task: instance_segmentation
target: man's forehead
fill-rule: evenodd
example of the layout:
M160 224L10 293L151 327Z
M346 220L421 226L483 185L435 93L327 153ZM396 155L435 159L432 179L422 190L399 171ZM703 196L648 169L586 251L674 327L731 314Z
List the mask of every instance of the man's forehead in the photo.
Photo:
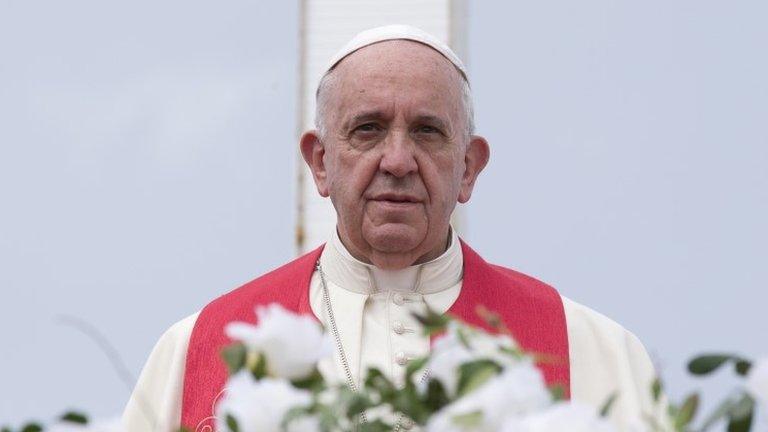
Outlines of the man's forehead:
M375 91L367 91L361 94L354 91L343 91L336 99L332 115L338 127L345 129L360 124L370 122L392 122L401 119L410 124L416 123L433 125L451 131L454 121L459 121L460 112L455 109L459 106L451 101L456 96L436 88L431 91L426 91L423 87L413 92L405 91L401 88L388 90L382 93Z

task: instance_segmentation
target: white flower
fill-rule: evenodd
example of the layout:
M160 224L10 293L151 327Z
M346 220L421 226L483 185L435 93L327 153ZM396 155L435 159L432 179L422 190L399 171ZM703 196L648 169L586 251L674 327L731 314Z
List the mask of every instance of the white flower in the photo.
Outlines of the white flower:
M459 368L462 364L476 360L485 359L493 360L501 366L510 366L517 362L510 354L501 350L515 350L518 346L511 338L505 335L492 335L469 328L454 321L450 321L446 334L437 339L434 343L429 361L426 366L430 373L430 377L439 380L445 388L450 397L456 394L459 376ZM424 388L426 383L419 385Z
M762 403L766 410L768 410L768 356L753 363L745 382L746 389L754 398Z
M429 371L429 377L437 380L441 382L449 396L455 395L457 390L459 375L459 367L464 363L472 361L474 358L473 353L464 346L455 335L450 332L434 341L431 356L426 366ZM421 382L420 387L425 387L427 382ZM413 376L420 380L420 373Z
M433 416L427 424L427 432L497 432L505 420L510 416L522 416L545 408L550 405L552 400L541 373L529 359L506 367L502 373L477 389L447 406ZM477 423L469 427L459 426L456 422L456 418L465 415L470 415L478 412L482 413Z
M307 377L314 371L318 361L331 353L331 345L329 337L324 333L318 323L311 317L291 313L278 304L274 303L265 307L261 306L257 308L258 324L254 325L238 322L227 324L226 333L231 339L242 341L250 350L262 353L266 356L269 376L293 380Z
M512 417L508 419L500 430L504 432L610 432L616 431L612 425L605 419L598 416L595 410L582 404L565 402L559 402L544 410L521 417Z
M311 403L311 393L306 390L296 388L286 381L272 378L266 378L256 381L248 371L242 371L230 378L227 384L225 395L218 405L216 411L217 431L228 431L227 416L231 416L237 421L240 432L276 432L281 431L281 425L287 412L292 408L306 406ZM289 423L288 432L314 432L319 430L316 420L311 417Z

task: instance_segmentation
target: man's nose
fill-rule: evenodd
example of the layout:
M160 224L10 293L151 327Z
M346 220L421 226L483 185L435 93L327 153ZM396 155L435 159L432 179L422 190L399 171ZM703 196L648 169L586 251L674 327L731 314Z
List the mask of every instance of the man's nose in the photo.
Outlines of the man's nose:
M383 154L380 163L380 170L396 177L404 177L413 172L418 171L418 166L415 157L415 146L406 131L391 131L383 148Z

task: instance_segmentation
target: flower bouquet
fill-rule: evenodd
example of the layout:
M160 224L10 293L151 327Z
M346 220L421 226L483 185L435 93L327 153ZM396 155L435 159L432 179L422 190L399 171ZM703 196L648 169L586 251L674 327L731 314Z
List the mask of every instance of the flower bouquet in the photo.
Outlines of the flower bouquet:
M320 373L317 363L333 354L333 340L312 317L292 314L276 304L256 309L258 325L237 322L228 324L225 332L234 341L221 352L230 374L225 389L216 405L216 431L221 432L371 432L422 430L428 432L619 432L607 417L618 394L608 399L602 407L593 407L567 400L561 388L547 386L537 363L558 360L523 351L495 314L484 309L477 311L494 331L489 332L429 311L418 319L426 333L435 337L430 355L412 360L406 367L404 380L398 385L378 369L370 368L362 381L332 382ZM654 413L640 413L630 432L697 432L725 426L729 432L756 431L753 419L759 405L764 410L768 401L768 359L754 364L742 357L725 354L711 354L697 357L688 364L689 372L703 376L730 364L743 384L710 414L698 420L700 394L692 393L679 404L666 402L661 384L658 380L648 389L659 409ZM1 432L121 432L118 422L93 423L83 414L70 411L45 428L40 423L29 423L17 429L0 428Z
M554 360L523 351L495 314L484 309L477 311L495 332L491 333L431 312L417 317L427 334L438 335L428 356L412 360L406 368L404 384L398 386L380 370L371 367L359 386L352 381L333 384L324 379L317 367L318 361L332 353L332 340L311 317L294 315L277 305L257 309L258 325L231 323L226 332L235 342L223 351L230 373L227 391L217 407L217 430L221 432L294 432L401 431L419 429L428 432L523 432L574 431L606 432L618 430L607 420L612 404L619 395L609 398L602 407L592 407L566 400L561 388L547 386L537 363ZM725 423L730 432L751 430L756 399L768 396L768 361L754 366L747 360L736 356L718 354L697 357L688 365L691 373L704 376L729 363L733 364L737 373L748 378L747 383L694 428L700 395L693 393L680 406L667 402L658 379L649 389L659 408L656 413L642 413L632 427L632 431L704 431Z

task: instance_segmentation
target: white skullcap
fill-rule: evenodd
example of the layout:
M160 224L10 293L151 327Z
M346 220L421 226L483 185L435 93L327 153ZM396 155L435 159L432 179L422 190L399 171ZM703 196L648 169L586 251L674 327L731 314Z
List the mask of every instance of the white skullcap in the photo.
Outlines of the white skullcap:
M426 45L437 51L452 63L461 73L464 79L468 82L468 77L466 69L464 65L457 55L444 43L432 35L418 28L412 26L395 24L378 27L366 30L359 33L355 36L332 57L325 70L324 74L331 70L343 59L354 52L362 48L379 42L391 40L409 40L418 42Z

